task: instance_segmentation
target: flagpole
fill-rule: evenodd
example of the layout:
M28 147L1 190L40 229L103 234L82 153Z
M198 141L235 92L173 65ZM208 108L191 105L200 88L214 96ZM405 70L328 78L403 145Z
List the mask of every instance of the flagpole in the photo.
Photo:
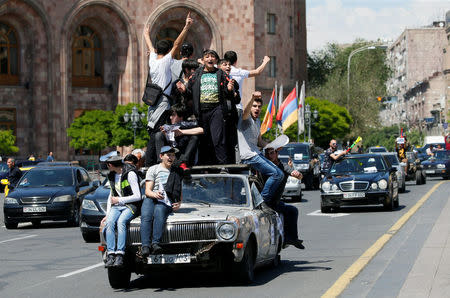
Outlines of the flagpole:
M278 110L279 110L282 104L283 96L283 85L281 84L280 83L280 87L278 99ZM281 134L283 134L283 131L281 127ZM277 129L278 127L278 122L277 124ZM278 132L278 129L277 130ZM278 137L278 134L277 135Z
M298 105L299 97L299 92L298 85L298 81L296 81L296 86L295 84L296 91L297 107L297 126L298 130L297 135L297 141L299 144L300 140L300 136L299 138L300 130L300 116L299 118L300 110Z
M278 102L278 94L277 96L278 88L277 81L275 81L275 92L274 99L275 111L275 115L277 115L278 105L277 106ZM277 138L278 136L278 125L275 119L275 132Z
M303 123L304 140L305 142L306 140L306 136L305 121L304 108L306 104L306 94L303 94L302 111L303 121L302 119ZM302 92L305 88L304 89L305 81L303 81L302 88ZM306 91L303 92L306 93Z

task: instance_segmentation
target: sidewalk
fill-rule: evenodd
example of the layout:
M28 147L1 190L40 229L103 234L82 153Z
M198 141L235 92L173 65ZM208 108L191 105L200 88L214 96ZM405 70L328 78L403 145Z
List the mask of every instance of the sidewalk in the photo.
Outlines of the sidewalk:
M447 202L436 222L410 272L401 289L398 297L450 297L450 200L447 199Z

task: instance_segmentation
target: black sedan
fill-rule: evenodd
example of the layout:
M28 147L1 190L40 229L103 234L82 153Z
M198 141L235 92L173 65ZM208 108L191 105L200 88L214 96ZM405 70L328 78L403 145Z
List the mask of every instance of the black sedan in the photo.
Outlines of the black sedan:
M387 210L392 210L399 206L398 189L398 185L396 173L396 168L392 166L386 158L379 154L359 154L357 155L349 155L338 162L334 163L330 170L321 181L321 212L326 213L331 212L332 208L336 209L342 206L351 205L362 205L383 204Z
M435 151L435 155L422 162L422 165L425 172L426 176L431 177L442 177L445 179L449 179L450 175L450 151L444 150L438 150L440 151Z
M101 220L105 217L107 209L107 202L110 191L109 181L105 178L100 187L99 187L93 192L85 196L83 201L81 210L80 227L83 238L86 242L99 242L100 239L99 234L99 228Z
M70 226L79 226L80 209L84 196L95 188L95 184L91 180L86 170L80 167L66 166L52 167L35 167L22 176L16 188L5 198L3 212L4 210L4 221L7 229L13 229L17 228L19 222L31 222L35 226L39 226L42 220L67 220Z

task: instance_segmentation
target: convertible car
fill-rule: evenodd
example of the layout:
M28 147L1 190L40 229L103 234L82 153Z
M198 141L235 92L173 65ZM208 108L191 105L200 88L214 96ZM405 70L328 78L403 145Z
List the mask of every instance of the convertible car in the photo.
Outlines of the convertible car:
M429 158L425 161L421 163L425 172L426 176L431 177L442 177L445 179L449 179L450 175L450 151L444 150L439 151L435 151L435 155Z
M386 209L391 210L399 206L398 189L398 183L396 173L397 169L391 165L389 161L385 156L378 154L359 154L357 155L349 155L334 164L321 182L321 212L327 213L342 206L351 205L362 205L383 204Z
M169 216L161 245L163 250L161 254L151 255L145 259L138 256L141 247L140 230L140 217L133 220L129 226L124 268L108 268L108 276L110 284L113 288L122 288L128 286L132 272L139 274L156 274L162 270L169 270L180 269L207 272L215 271L228 272L240 282L247 283L253 280L255 267L267 264L278 265L280 261L280 252L283 247L283 221L276 212L263 209L261 205L263 201L257 186L261 186L256 177L251 174L247 166L236 165L227 167L229 174L220 173L220 167L192 167L192 179L183 182L183 200L180 210ZM106 245L101 234L103 246L99 247L105 259Z

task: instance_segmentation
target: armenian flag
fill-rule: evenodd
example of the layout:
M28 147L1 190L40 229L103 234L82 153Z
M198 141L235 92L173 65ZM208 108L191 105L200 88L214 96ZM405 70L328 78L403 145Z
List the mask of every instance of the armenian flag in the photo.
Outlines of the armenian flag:
M273 89L272 95L269 102L263 121L261 125L260 131L261 135L262 135L270 130L272 126L273 117L275 114L275 89Z
M294 123L298 121L298 105L297 101L296 88L294 88L289 94L284 101L278 111L276 118L277 122L281 124L283 131L286 131L287 128Z

